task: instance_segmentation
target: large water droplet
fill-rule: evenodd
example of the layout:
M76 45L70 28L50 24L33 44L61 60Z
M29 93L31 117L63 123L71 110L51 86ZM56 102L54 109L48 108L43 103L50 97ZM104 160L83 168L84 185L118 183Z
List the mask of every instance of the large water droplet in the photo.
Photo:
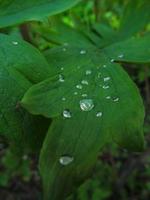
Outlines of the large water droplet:
M96 117L101 117L102 116L102 112L98 112L96 115Z
M74 158L70 156L66 156L68 155L64 156L66 155L62 156L59 158L60 165L61 164L65 166L71 163L72 161L73 163Z
M80 82L84 85L88 85L88 81L87 80L83 80Z
M93 109L94 105L93 100L91 99L84 99L80 101L80 106L81 110L85 111L89 111Z
M63 112L63 116L66 118L71 118L71 114L69 110L64 110Z
M111 96L106 96L106 99L111 99Z
M82 85L80 84L78 85L76 85L77 90L78 89L82 89Z
M93 72L90 70L86 70L85 74L86 72L86 75L89 75Z
M63 76L63 75L60 74L59 77L59 82L64 82L65 80Z
M111 80L110 79L110 77L104 77L104 82Z
M80 53L82 55L86 54L86 50L81 50Z

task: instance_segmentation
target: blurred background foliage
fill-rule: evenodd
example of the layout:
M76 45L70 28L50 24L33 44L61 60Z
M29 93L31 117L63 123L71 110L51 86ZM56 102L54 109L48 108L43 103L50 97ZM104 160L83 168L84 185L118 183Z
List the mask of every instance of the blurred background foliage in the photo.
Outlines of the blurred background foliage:
M108 145L99 156L96 167L93 171L93 175L83 184L66 200L138 200L146 200L150 198L150 113L149 109L150 103L150 67L146 65L124 64L125 69L138 86L141 92L144 102L146 110L145 126L146 150L140 154L128 152L124 149L120 149L114 145ZM72 9L59 15L44 19L43 22L33 22L16 27L7 28L3 29L3 32L15 35L26 40L43 51L61 44L67 45L66 41L73 43L78 43L73 39L76 38L81 37L81 33L85 36L83 40L77 41L81 44L86 39L91 41L96 44L98 40L97 28L93 24L102 24L104 23L110 26L115 30L117 30L119 26L121 17L125 6L128 1L126 0L83 0L81 3ZM7 200L37 200L41 195L41 186L40 179L37 168L37 155L25 155L21 158L12 154L13 150L1 137L0 139L0 199ZM142 34L146 31L150 31L150 24L149 24L138 34Z

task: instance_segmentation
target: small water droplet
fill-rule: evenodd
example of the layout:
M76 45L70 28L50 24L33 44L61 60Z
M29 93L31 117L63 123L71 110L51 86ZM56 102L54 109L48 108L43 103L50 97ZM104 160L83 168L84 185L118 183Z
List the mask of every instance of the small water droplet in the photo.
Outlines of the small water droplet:
M64 69L62 66L61 68L62 72Z
M17 41L13 41L12 42L14 45L18 45L18 42Z
M85 74L86 72L86 75L89 75L93 72L90 70L86 70Z
M65 51L68 49L64 48L61 50Z
M73 162L74 158L70 156L66 156L68 155L64 156L66 155L62 156L59 158L60 165L61 164L65 166Z
M88 85L88 81L87 80L83 80L80 82L84 85Z
M62 100L65 101L66 99L67 98L63 97Z
M115 98L113 98L114 103L115 102L118 102L119 100L119 98L117 97Z
M94 105L93 100L91 99L84 99L80 101L80 106L81 110L85 111L89 111L93 109Z
M74 95L77 95L78 93L79 92L74 92Z
M82 89L82 85L80 84L78 85L76 85L77 90L78 89Z
M89 95L85 94L80 95L83 97L87 97Z
M110 87L108 85L106 86L107 85L103 85L103 89L108 89Z
M106 96L106 99L111 99L111 97L110 96Z
M101 117L102 116L102 112L98 112L96 115L96 117Z
M66 46L70 45L66 42L62 45Z
M124 56L125 55L122 54L118 55L118 58L123 58Z
M29 159L28 158L28 155L23 155L22 159L25 160Z
M110 77L104 77L104 82L111 80L110 79Z
M104 65L103 64L103 68L106 68L108 66Z
M63 112L63 116L66 118L71 118L71 114L69 110L64 110Z
M113 63L113 62L116 60L112 59L109 61Z
M63 75L60 74L59 77L59 82L64 82L65 81Z
M82 55L86 54L86 50L81 50L80 53Z

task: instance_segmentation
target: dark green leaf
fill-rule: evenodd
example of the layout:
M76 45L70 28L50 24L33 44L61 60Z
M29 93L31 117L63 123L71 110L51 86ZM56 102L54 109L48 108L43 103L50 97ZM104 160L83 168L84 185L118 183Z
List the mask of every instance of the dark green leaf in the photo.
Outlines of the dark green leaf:
M20 23L27 22L25 21L41 20L46 17L62 12L68 9L73 6L81 0L78 0L32 0L27 0L23 2L22 2L19 0L12 0L14 1L8 0L0 0L0 27L4 27Z

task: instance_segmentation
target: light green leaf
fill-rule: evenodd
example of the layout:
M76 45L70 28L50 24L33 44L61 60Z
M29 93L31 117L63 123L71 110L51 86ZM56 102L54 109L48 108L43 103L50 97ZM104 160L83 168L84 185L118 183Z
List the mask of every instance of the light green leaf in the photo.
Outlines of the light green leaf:
M27 0L23 3L19 0L12 0L14 1L8 0L0 0L0 28L16 24L22 23L28 21L40 20L46 17L62 12L68 9L73 6L81 0L78 0L32 0Z
M28 114L20 107L19 102L29 87L33 84L43 80L48 77L48 73L50 72L49 67L46 61L42 55L30 45L20 40L15 40L15 38L7 35L0 34L0 134L7 138L10 142L17 143L19 146L24 143L26 146L26 142L22 139L27 137L28 133L31 132L30 137L32 137L32 134L35 134L35 130L34 117ZM27 128L29 123L34 125L30 127L30 132ZM26 120L30 117L30 121Z
M113 44L104 49L105 53L111 58L109 59L114 59L114 61L121 61L139 63L149 63L150 61L150 34L148 34L142 37L137 38L133 38L116 43Z
M64 195L71 191L75 182L83 179L94 165L100 149L109 141L113 141L119 144L122 148L126 148L139 151L143 149L144 143L142 125L143 127L144 110L142 101L138 91L135 85L119 64L112 63L108 57L95 48L82 49L77 47L72 47L68 46L65 52L62 51L62 47L51 50L47 52L47 56L53 67L53 77L45 80L31 87L27 92L22 100L21 104L30 112L37 115L41 114L45 116L54 118L43 145L41 153L40 166L45 192L45 199L61 199L65 199ZM71 161L66 167L61 163L60 158L64 156L71 157Z

